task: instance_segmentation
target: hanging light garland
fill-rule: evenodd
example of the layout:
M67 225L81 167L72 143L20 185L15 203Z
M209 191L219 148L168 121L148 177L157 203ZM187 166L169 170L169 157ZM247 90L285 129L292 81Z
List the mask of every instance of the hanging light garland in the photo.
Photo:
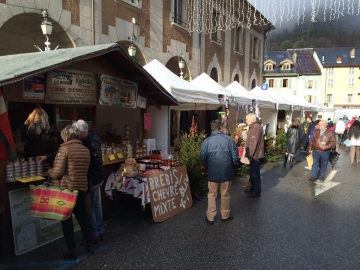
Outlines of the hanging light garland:
M360 15L360 0L297 0L298 6L295 11L295 0L250 0L251 3L246 0L188 0L188 29L189 33L196 32L202 32L207 34L214 33L218 31L225 31L233 29L231 28L258 26L275 25L278 23L280 28L283 23L288 22L295 17L298 25L303 24L307 18L305 14L307 10L305 5L310 2L311 8L309 20L316 23L321 5L324 8L323 15L324 22L331 21L346 15Z

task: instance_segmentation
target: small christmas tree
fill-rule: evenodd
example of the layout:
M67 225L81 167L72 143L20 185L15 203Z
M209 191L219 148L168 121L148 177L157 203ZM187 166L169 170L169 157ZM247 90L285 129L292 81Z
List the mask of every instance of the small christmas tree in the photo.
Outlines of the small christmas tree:
M195 120L193 116L191 126L188 133L184 132L180 138L179 145L179 158L180 164L186 166L190 184L191 191L195 194L202 194L204 190L206 190L207 185L206 174L205 168L201 165L200 158L200 152L202 143L205 138L204 130L198 135L197 125Z

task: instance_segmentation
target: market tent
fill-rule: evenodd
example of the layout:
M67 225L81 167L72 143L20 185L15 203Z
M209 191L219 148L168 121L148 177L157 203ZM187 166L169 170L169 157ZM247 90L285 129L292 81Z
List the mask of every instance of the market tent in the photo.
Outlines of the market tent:
M211 92L203 90L203 89L191 84L187 81L181 78L176 75L157 60L155 59L144 66L144 69L152 75L159 83L181 103L191 103L191 107L193 103L219 104L217 95Z
M145 70L123 49L116 43L88 46L30 53L10 55L0 57L0 86L7 85L21 80L27 78L54 70L64 68L72 64L93 58L100 57L106 62L109 67L113 66L119 69L129 80L133 80L137 82L140 90L147 97L151 104L158 108L162 105L179 105L178 101L167 91ZM152 97L156 94L156 100Z
M225 88L212 79L212 78L205 73L203 73L190 82L190 84L194 85L202 89L207 89L205 90L218 98L219 93L220 94L225 96L225 95L230 98L231 97L231 93Z
M239 101L238 100L237 97L240 97L244 99L248 99L250 100L249 104L252 104L252 100L257 98L251 94L248 90L236 81L234 81L226 87L225 87L235 98L235 102ZM274 103L269 101L261 101L260 99L259 103L258 103L260 108L274 108ZM242 104L246 104L246 102L243 102L241 99L242 103L241 101Z
M315 111L317 106L307 102L305 99L297 97L297 96L285 94L281 94L281 95L275 91L271 91L271 90L267 93L276 98L280 98L288 102L293 105L293 109L296 110L300 110L304 109L307 110L311 110Z
M259 100L264 101L269 101L278 104L279 109L283 109L286 110L290 109L290 105L293 105L288 101L284 100L284 99L273 96L266 93L266 90L261 90L261 88L257 86L249 92Z

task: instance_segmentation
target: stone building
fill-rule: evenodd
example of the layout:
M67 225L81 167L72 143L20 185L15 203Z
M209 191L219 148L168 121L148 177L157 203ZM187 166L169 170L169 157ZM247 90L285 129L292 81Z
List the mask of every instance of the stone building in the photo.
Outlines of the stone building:
M225 87L235 80L239 82L248 90L262 83L263 56L266 33L272 29L272 24L252 24L253 19L243 18L243 23L227 31L218 31L211 34L192 32L191 34L187 31L188 23L188 12L194 12L189 7L191 0L45 0L20 1L10 0L0 0L0 37L3 42L0 43L0 55L16 54L36 51L35 44L42 48L45 38L42 34L40 26L42 19L41 11L46 8L49 18L53 25L53 31L49 39L51 43L51 48L67 48L92 45L93 44L118 43L125 48L129 48L132 40L136 50L135 58L140 65L144 65L154 59L158 59L178 76L182 70L185 80L191 80L204 72ZM181 58L185 61L185 68L180 71L178 63ZM254 17L263 16L251 6L246 6L251 8ZM238 1L238 4L244 4L248 5L247 1Z

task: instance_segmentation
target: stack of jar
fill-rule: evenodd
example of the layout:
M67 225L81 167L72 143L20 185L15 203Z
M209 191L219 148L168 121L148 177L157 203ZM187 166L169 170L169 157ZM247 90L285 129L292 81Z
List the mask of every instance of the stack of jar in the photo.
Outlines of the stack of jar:
M41 161L36 161L36 174L37 176L41 176L43 172L43 166Z
M126 146L126 152L127 158L132 158L133 156L133 149L131 144L129 142Z
M21 159L21 178L25 178L29 177L29 173L28 162L23 159Z
M135 158L139 158L143 157L147 155L146 152L147 154L147 148L146 144L140 144L140 142L138 139L135 143L135 150L134 148L135 154Z
M6 164L6 180L10 182L10 181L14 181L15 179L15 177L14 164L9 162L9 163Z
M20 179L21 177L21 165L19 161L17 160L14 164L14 175L15 179L14 180Z
M149 157L151 161L150 168L151 169L159 169L163 164L161 157L160 150L152 150L154 151L150 151L150 153Z
M36 176L36 172L37 173L35 160L33 158L29 158L28 165L29 163L29 176L32 177L32 176Z

